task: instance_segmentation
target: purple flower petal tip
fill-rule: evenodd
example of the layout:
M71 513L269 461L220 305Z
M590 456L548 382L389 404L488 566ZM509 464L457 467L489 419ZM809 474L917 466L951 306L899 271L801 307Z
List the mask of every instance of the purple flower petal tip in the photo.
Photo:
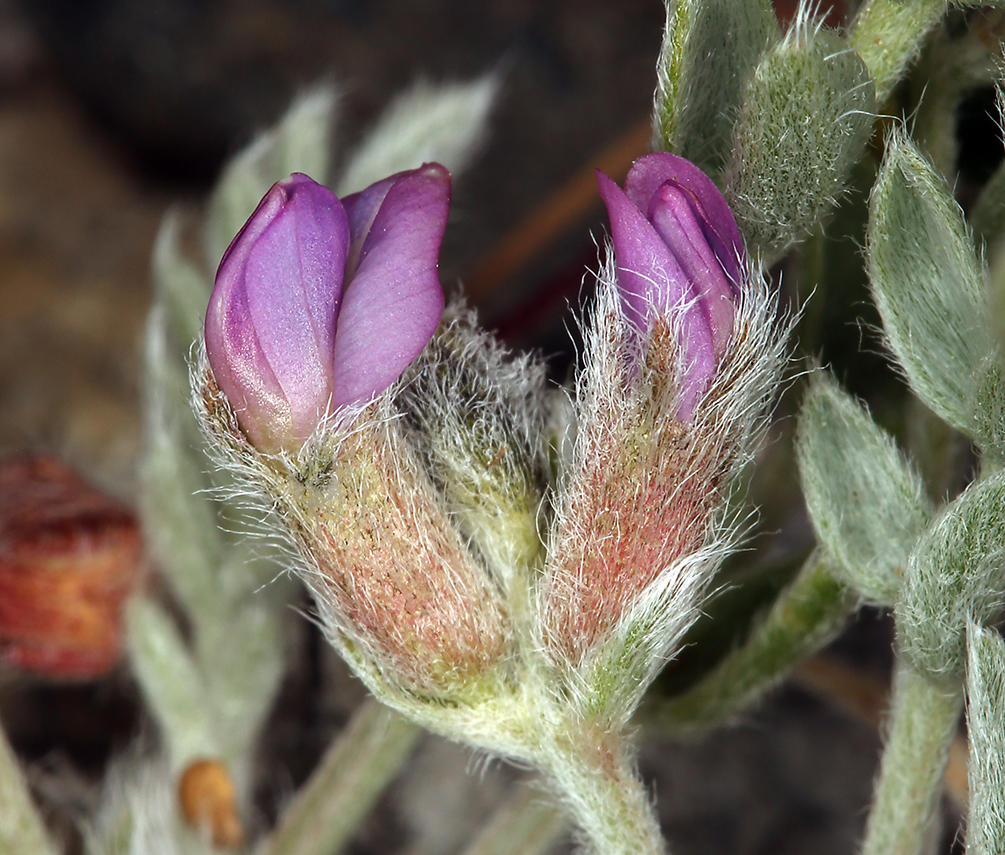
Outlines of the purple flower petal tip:
M712 181L692 163L670 153L657 153L638 158L627 175L623 190L605 174L597 172L599 192L608 209L617 273L617 281L626 317L645 336L657 315L667 317L680 332L683 355L681 401L678 416L688 422L698 399L710 382L732 334L736 300L740 294L746 264L742 240L732 212Z
M437 272L438 256L447 218L451 178L443 167L433 164L390 177L343 201L305 175L296 174L272 187L232 243L221 262L206 317L205 335L208 359L218 386L229 400L249 441L262 451L295 450L314 432L320 421L340 407L362 401L384 390L402 373L430 339L443 313L443 295Z

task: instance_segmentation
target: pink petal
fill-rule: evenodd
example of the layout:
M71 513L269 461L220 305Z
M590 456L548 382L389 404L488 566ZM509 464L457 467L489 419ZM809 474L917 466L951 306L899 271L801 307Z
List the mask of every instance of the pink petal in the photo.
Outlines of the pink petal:
M743 241L732 212L713 181L697 167L685 159L664 151L639 157L635 162L625 179L625 193L643 211L648 211L651 200L659 188L668 181L672 181L683 191L690 195L706 238L731 282L735 297L739 295L739 283L743 280L744 262Z
M644 333L649 329L651 308L667 312L686 301L690 288L689 279L662 238L641 211L615 182L602 172L596 171L599 191L608 211L617 269L618 285L627 317Z
M447 221L450 193L450 174L439 164L426 164L422 168L394 176L345 200L352 230L353 250L358 246L358 261L352 278L346 288L335 335L333 403L337 406L368 398L390 386L428 343L442 316L444 297L438 274L438 255Z
M700 314L710 330L716 358L722 356L732 332L734 315L733 288L706 239L692 197L671 182L667 182L653 195L648 212L649 219L672 252L691 283L691 293L695 302L690 311Z
M206 330L207 351L216 381L237 411L241 425L255 446L271 450L307 438L329 406L332 388L332 354L350 230L344 209L333 193L303 175L295 175L273 186L226 252L219 268L207 315Z

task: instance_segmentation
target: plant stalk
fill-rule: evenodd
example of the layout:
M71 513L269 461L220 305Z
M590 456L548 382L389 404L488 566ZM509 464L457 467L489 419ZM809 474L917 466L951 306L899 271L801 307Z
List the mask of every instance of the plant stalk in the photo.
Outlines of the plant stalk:
M879 106L888 98L913 61L919 54L925 37L942 19L948 8L947 0L867 0L858 11L849 33L849 42L862 58L875 81L876 102Z
M816 551L806 562L790 586L781 593L766 615L752 630L746 642L730 653L695 685L677 696L643 710L644 724L675 730L685 730L708 727L724 723L752 704L757 698L784 679L797 664L815 653L838 634L858 605L858 599L850 589L833 576L820 553Z
M889 721L889 731L872 808L868 821L861 855L921 855L937 826L937 811L944 773L963 706L963 689L949 691L936 685L920 674L903 657L898 656L894 678L892 708Z
M360 822L392 779L396 776L418 741L422 730L372 698L368 698L357 710L348 724L330 746L310 778L281 816L275 830L259 850L259 855L334 855L346 845L357 830Z
M667 851L650 796L638 774L628 748L620 736L594 733L569 734L565 752L550 762L551 776L580 827L598 855L666 855Z

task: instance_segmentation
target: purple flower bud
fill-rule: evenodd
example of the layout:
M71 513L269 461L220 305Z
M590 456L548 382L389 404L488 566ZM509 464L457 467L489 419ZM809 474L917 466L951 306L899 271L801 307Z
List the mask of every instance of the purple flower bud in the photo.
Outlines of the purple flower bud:
M442 316L444 298L436 267L449 207L450 175L440 164L427 164L419 169L400 173L340 202L332 192L300 173L273 186L223 256L207 312L205 331L207 357L217 384L229 401L249 441L261 451L298 448L314 431L321 419L347 405L364 401L390 387L429 341Z
M636 160L626 178L624 191L604 173L597 172L600 193L608 209L617 271L617 282L626 316L644 337L658 318L667 318L680 332L684 363L679 418L688 422L697 400L714 375L733 330L734 305L746 267L742 241L734 216L713 182L689 161L668 153L655 153Z

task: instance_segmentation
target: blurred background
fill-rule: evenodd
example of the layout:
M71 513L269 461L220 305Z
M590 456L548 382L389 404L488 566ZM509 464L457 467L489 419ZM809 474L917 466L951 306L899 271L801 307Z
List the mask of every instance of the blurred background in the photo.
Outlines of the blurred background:
M124 505L135 508L141 429L141 346L149 291L149 254L162 216L171 205L196 214L223 162L281 115L293 96L318 80L332 80L341 92L335 156L341 160L392 96L417 79L462 81L496 70L503 80L488 139L474 168L458 180L441 269L446 287L462 285L486 322L516 347L534 347L550 358L554 378L564 379L573 353L569 307L580 304L582 275L595 263L604 223L591 172L600 164L614 175L645 149L665 9L657 0L145 0L0 0L0 452L45 451L59 456ZM784 687L738 726L686 745L646 735L641 766L656 796L674 853L851 853L863 827L879 745L878 729L861 715L863 703L877 714L889 664L891 633L884 616L866 610L833 652L864 678L867 698L856 708L822 697L805 681ZM50 684L9 667L0 673L0 717L21 757L30 764L35 792L72 852L77 845L73 822L93 805L94 787L109 759L139 733L153 739L124 666L98 681ZM440 855L456 852L521 773L495 763L486 768L465 750L429 737L353 843L352 852ZM266 823L365 693L304 621L303 637L291 639L290 674L265 736L261 761L260 810ZM959 119L971 146L1000 155L987 91L976 93ZM812 538L790 483L777 496L789 545L795 552ZM958 828L959 809L948 802L947 852ZM845 340L862 341L855 325L839 330Z

